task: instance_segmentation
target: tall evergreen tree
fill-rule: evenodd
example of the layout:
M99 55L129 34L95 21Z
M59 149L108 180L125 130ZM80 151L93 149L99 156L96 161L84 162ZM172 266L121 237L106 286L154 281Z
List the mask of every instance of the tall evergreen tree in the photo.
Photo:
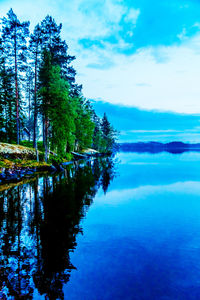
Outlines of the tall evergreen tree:
M34 74L34 103L33 107L34 111L34 115L33 134L33 147L37 149L37 141L38 121L38 101L37 97L38 91L38 70L40 62L41 57L41 53L43 45L43 33L39 24L37 24L33 32L30 37L29 45L30 55L31 61L33 62Z
M44 142L45 150L45 160L49 159L48 158L48 150L51 143L53 151L54 150L59 154L63 155L66 151L67 144L70 144L74 142L73 132L75 131L74 118L75 111L73 99L69 95L69 85L61 76L61 71L59 65L53 65L52 62L51 53L45 49L43 55L42 65L41 66L39 75L40 81L41 110L44 117L45 133L45 138Z
M94 123L94 128L93 137L92 141L93 139L92 147L96 150L101 152L103 149L103 136L101 128L101 120L96 114L94 110L93 109L92 118L92 119Z
M68 46L65 41L64 42L61 38L61 34L62 24L57 25L55 21L51 16L47 15L45 19L41 22L41 27L43 35L43 44L45 48L49 50L52 56L52 63L60 66L61 70L61 76L66 80L67 80L70 86L70 96L76 97L74 96L80 96L82 87L81 85L76 84L75 80L76 72L72 66L71 63L75 60L75 56L72 56L68 54Z
M10 63L8 64L13 67L14 72L15 90L16 112L16 132L17 136L16 138L17 144L19 144L20 138L20 114L19 91L19 87L20 71L24 70L26 58L26 54L25 52L27 48L26 46L27 40L26 40L29 34L29 22L20 22L15 14L11 8L7 15L7 19L5 16L2 20L2 35L3 45L7 52L6 60L6 64Z
M102 119L101 126L103 137L104 148L106 153L112 152L114 150L116 137L116 132L109 122L106 114L104 112L104 115Z

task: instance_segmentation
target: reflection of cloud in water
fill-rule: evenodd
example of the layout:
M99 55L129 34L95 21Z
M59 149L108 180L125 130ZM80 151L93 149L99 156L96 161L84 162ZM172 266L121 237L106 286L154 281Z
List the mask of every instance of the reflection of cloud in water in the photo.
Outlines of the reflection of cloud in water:
M200 196L200 182L198 181L188 181L184 182L177 182L172 184L166 185L159 185L155 186L151 185L141 186L133 189L115 190L111 191L106 194L106 196L101 195L97 195L95 199L95 201L103 205L108 204L106 205L124 204L124 202L132 200L141 200L146 198L155 194L158 195L158 194L163 195L167 193L171 193L189 195L193 195Z

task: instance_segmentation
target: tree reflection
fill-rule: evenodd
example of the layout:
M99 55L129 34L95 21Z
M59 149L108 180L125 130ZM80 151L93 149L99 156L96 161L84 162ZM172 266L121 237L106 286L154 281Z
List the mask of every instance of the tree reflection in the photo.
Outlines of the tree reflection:
M114 176L114 164L111 158L89 161L83 164L76 164L67 168L64 172L52 177L36 177L34 181L23 185L19 185L10 189L6 190L0 194L0 236L1 240L0 247L0 299L33 299L34 288L38 290L39 294L44 295L48 299L64 299L63 288L63 284L68 282L71 270L75 268L70 261L70 252L76 248L76 238L77 234L83 232L79 222L84 218L89 207L92 203L95 195L101 185L105 193L110 183Z

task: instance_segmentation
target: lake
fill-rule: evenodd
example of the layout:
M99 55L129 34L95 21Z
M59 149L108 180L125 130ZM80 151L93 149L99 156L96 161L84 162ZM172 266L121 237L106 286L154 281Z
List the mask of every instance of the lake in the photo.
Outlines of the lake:
M52 175L37 175L32 178L28 178L21 184L0 185L0 194L0 299L26 299L115 300L121 299L126 300L191 300L200 299L200 152L188 152L177 154L163 152L158 154L140 153L119 153L113 158L107 158L77 163L67 166L63 173Z

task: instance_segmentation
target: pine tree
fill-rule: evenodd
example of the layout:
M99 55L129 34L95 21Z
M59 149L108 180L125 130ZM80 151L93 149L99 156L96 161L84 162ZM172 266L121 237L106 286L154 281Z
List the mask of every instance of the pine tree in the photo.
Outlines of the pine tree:
M50 51L52 58L52 63L56 65L59 65L61 69L61 76L69 83L70 87L70 96L75 97L76 97L80 96L82 87L81 85L76 84L75 80L76 72L72 66L71 67L71 63L75 60L75 56L72 56L68 54L68 46L65 41L64 42L61 38L61 34L62 24L57 25L55 21L51 16L47 15L45 19L41 22L41 27L43 35L43 46Z
M25 64L26 58L26 54L25 52L27 48L26 45L26 39L29 34L29 22L20 22L15 14L11 8L7 15L7 19L5 16L2 20L2 35L3 45L7 52L6 59L6 63L13 67L14 72L15 90L15 97L16 105L15 103L16 111L16 131L17 139L16 137L17 144L19 144L20 138L20 106L19 91L20 75L20 71L24 71Z

